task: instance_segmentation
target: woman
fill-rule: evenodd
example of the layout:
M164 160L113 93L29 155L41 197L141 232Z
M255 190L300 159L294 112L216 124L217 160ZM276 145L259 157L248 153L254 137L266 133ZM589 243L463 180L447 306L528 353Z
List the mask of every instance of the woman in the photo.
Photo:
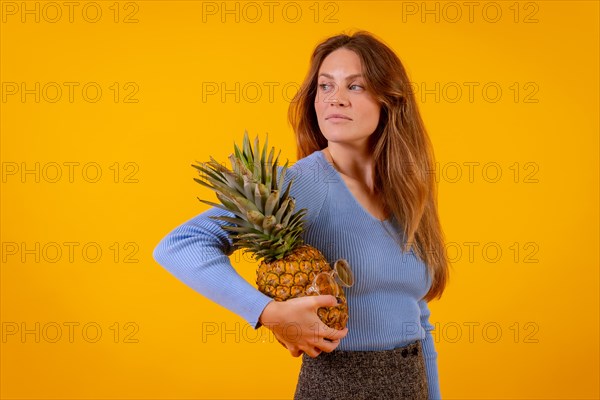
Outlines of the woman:
M347 259L353 270L356 284L345 290L351 316L344 330L324 329L315 311L320 307L336 305L336 298L326 295L298 298L277 302L261 293L239 276L232 267L227 256L230 244L226 234L210 216L223 215L221 209L210 209L175 229L155 249L154 258L192 288L243 317L256 327L267 326L294 357L302 356L302 365L295 395L295 399L389 399L398 398L415 399L440 398L436 351L432 338L427 301L441 296L448 279L448 267L443 247L443 236L437 212L433 152L403 65L391 49L366 31L335 36L319 44L313 53L308 75L290 106L289 118L296 134L299 160L289 170L285 180L294 179L291 194L296 200L297 209L307 208L304 242L320 249L328 260ZM289 335L284 328L292 323L298 328L295 335Z

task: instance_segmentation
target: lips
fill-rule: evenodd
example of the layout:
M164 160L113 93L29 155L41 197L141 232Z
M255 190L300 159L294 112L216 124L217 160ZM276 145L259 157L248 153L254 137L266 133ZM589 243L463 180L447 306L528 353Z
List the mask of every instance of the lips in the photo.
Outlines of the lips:
M341 114L330 114L324 119L328 120L334 118L339 119L352 120L351 118L345 115Z

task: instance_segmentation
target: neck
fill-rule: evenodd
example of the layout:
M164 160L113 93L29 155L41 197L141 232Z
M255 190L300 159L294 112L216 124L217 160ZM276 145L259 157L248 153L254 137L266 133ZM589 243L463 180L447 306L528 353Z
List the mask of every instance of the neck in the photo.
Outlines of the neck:
M336 170L341 174L359 183L364 187L368 188L370 192L374 192L374 165L372 156L369 151L365 149L361 150L340 146L331 143L324 150Z

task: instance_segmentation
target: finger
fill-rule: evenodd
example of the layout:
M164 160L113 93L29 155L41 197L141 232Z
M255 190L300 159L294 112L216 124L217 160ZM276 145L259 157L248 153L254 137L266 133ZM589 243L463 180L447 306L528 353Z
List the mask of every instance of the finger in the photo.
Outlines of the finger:
M290 352L293 357L298 357L302 355L305 352L296 347L290 347L292 348L288 348Z
M331 342L324 340L321 342L320 342L318 346L320 350L329 353L336 349L335 348L339 345L340 341Z
M329 327L321 322L321 325L316 332L315 340L324 339L331 341L339 341L347 335L348 331L347 327L341 330L336 329Z
M310 350L304 352L312 358L316 358L321 352L321 350L317 348L311 347Z
M317 296L310 296L313 300L313 306L315 310L321 307L332 307L338 305L337 299L335 296L331 295L319 295Z

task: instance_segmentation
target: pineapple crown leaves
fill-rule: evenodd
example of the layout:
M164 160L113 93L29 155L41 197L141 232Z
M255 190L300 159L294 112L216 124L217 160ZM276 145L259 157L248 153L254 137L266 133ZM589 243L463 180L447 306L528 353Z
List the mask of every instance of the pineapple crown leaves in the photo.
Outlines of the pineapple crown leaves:
M261 150L258 135L254 141L254 147L250 142L246 129L241 149L234 143L234 153L229 156L231 170L220 164L212 157L205 163L192 164L199 172L199 178L193 178L197 182L213 190L221 204L212 202L198 198L202 203L231 212L235 217L222 216L210 218L227 222L221 226L227 231L235 248L241 248L254 254L256 260L264 258L267 263L284 257L303 243L301 236L306 208L295 212L295 199L289 195L293 180L292 178L282 194L280 189L283 184L288 167L288 161L279 169L278 163L281 150L276 156L273 146L267 154L268 135Z

